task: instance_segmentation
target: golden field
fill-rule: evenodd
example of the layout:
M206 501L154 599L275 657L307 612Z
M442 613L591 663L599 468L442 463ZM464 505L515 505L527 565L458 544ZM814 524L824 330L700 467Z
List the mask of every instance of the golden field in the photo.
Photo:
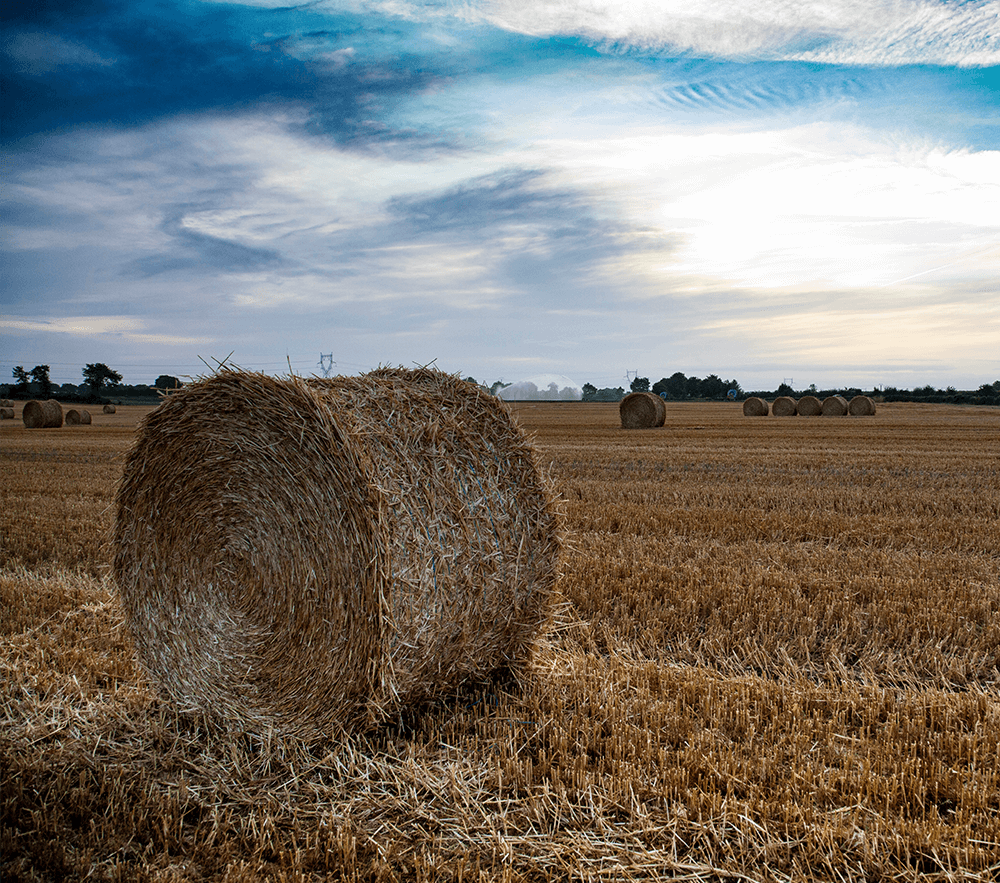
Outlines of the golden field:
M230 739L164 704L136 667L109 576L114 490L142 408L124 406L89 425L26 431L18 420L0 423L0 807L0 878L11 881L108 880L189 881L452 880L988 881L1000 878L1000 413L996 408L884 403L870 418L744 418L738 404L670 403L663 429L622 431L614 404L524 403L515 407L563 499L567 540L555 627L520 683L483 685L391 727L310 748L258 739Z

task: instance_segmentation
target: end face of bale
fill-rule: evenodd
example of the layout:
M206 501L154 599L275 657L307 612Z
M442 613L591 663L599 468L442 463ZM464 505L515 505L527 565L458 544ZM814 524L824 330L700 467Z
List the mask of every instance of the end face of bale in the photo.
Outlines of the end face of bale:
M102 409L104 414L116 414L116 409L115 405L111 404L105 404Z
M644 429L661 427L665 424L666 408L663 399L659 396L650 392L634 392L627 395L621 400L619 408L622 429Z
M795 399L789 396L781 396L776 398L771 407L771 411L774 416L782 417L787 416L795 416L797 412L797 403Z
M848 402L843 396L837 395L826 397L822 402L821 411L822 416L845 416L848 412Z
M262 375L226 371L166 398L143 422L127 460L117 496L114 573L141 663L181 708L197 710L233 728L316 739L364 719L368 698L380 689L386 580L383 514L364 457L330 413L300 380L279 381Z
M63 412L60 403L52 399L42 402L33 400L26 403L22 411L22 420L26 428L60 428L63 424Z
M818 397L809 395L800 398L797 404L797 412L798 416L819 416L822 412L822 403Z
M769 412L769 405L764 399L757 397L748 397L743 404L743 412L744 416L754 417L759 416L767 416Z
M876 412L876 406L874 400L867 396L863 395L857 395L852 398L848 406L848 413L852 416L873 416Z
M13 420L14 418L14 409L11 407L0 407L0 420L4 420L8 419Z

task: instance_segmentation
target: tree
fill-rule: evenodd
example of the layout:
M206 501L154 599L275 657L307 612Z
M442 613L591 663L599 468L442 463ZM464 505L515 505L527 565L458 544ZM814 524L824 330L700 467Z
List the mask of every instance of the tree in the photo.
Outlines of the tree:
M780 396L789 396L794 397L795 393L791 386L787 382L783 382L778 386L777 393Z
M94 363L86 365L82 372L85 382L90 386L93 398L99 398L101 390L106 382L117 383L122 380L122 375L110 368L105 363Z
M640 377L636 376L631 382L630 387L632 392L648 392L650 388L650 382L649 378Z
M598 389L594 385L588 382L583 384L582 391L582 401L594 401Z
M178 388L183 385L178 378L170 375L159 375L154 383L154 387L158 389L171 389Z
M666 386L666 390L672 399L681 399L685 397L686 393L686 384L687 380L686 375L682 372L678 371L671 375L665 382Z
M39 385L41 397L47 398L51 397L52 383L49 376L50 368L48 365L36 365L29 373L33 380Z
M12 374L16 382L12 394L17 396L30 394L29 387L31 379L30 372L26 371L22 366L16 366L13 370Z

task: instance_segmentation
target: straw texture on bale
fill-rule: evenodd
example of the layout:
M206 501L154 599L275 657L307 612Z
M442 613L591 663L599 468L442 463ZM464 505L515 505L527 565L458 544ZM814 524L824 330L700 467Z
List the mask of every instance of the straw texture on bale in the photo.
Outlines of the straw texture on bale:
M41 402L33 400L26 403L22 411L22 420L26 428L57 428L63 426L63 412L60 403L52 399Z
M103 407L103 414L116 414L116 409L115 405L111 404L105 404Z
M315 739L381 720L495 672L524 663L549 616L560 543L552 495L527 440L504 404L471 384L433 370L382 370L361 377L306 381L226 370L168 396L144 421L125 468L117 500L115 575L141 662L179 704L202 711L231 727Z
M837 395L825 397L822 403L821 411L822 416L845 416L848 411L848 402L843 396Z
M874 400L867 396L863 395L856 395L850 401L848 407L848 413L852 416L873 416L876 412L876 406Z
M0 408L13 408L13 402L8 399L0 399Z
M624 397L621 401L619 407L622 428L629 429L640 429L661 427L665 424L666 410L663 398L651 392L632 392Z
M14 419L14 409L11 407L0 407L0 419Z
M748 397L743 404L743 412L744 416L766 416L769 412L769 405L764 399L757 397Z
M817 396L807 395L800 398L797 404L797 412L798 416L819 416L822 412L822 403Z
M795 399L789 396L780 396L771 404L771 413L775 416L783 417L784 416L795 416L797 412L797 403Z
M79 410L71 409L66 412L65 421L66 425L89 425L93 422L89 411L85 409Z

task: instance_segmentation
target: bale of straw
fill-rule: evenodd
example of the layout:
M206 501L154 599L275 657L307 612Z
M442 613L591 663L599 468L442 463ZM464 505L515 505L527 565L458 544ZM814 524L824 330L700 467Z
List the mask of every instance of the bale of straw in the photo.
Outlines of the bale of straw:
M103 414L116 414L116 409L115 405L111 404L105 404L103 407Z
M25 428L60 428L63 424L63 412L60 403L52 399L41 402L33 400L26 403L22 411L22 418Z
M66 412L65 419L66 425L90 425L92 421L90 413L85 409L78 410L71 409Z
M619 407L622 429L642 429L662 427L665 422L666 410L663 398L651 392L634 392L625 396L621 401Z
M14 419L14 409L11 407L0 407L0 419Z
M795 399L789 396L780 396L771 404L771 413L775 416L781 417L790 416L795 416L797 412L797 403Z
M4 408L8 409L13 408L13 402L8 399L0 399L0 408Z
M848 402L843 396L837 395L825 397L822 403L821 411L822 416L845 416L848 411Z
M819 416L822 412L822 403L817 396L807 395L800 398L797 404L797 414L800 416Z
M232 728L315 739L385 719L495 672L524 664L549 616L560 546L553 497L529 443L504 403L455 377L428 370L383 369L361 377L306 381L227 370L172 394L144 419L126 464L117 499L114 572L140 660L179 705L201 711Z
M848 407L848 413L852 416L873 416L876 412L876 406L874 401L870 397L863 395L856 395L850 401Z
M764 399L757 397L748 397L743 404L743 412L744 416L767 416L769 412L769 405Z

